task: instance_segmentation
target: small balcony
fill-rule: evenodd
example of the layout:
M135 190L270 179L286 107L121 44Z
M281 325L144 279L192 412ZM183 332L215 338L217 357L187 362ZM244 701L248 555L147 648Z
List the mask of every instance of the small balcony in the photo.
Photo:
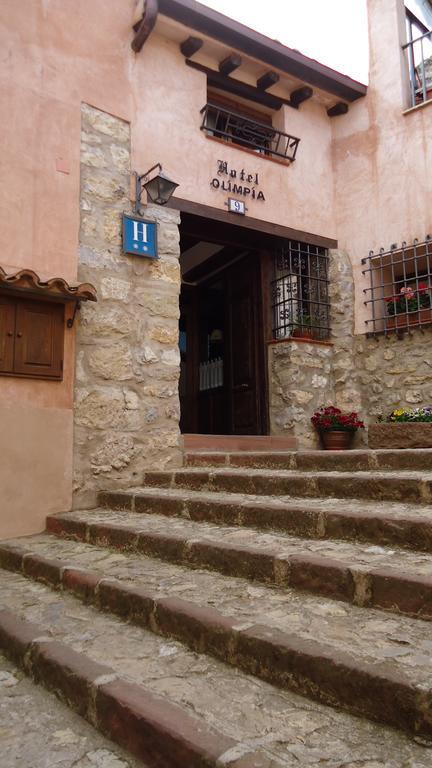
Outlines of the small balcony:
M295 159L300 139L276 129L270 124L259 122L253 119L208 102L201 111L202 117L201 129L208 135L242 147L267 157L276 158L291 164Z

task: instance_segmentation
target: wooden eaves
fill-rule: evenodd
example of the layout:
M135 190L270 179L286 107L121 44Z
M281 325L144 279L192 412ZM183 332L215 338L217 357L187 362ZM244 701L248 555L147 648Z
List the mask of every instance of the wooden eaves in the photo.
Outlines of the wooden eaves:
M174 20L190 29L217 40L227 46L261 61L269 66L294 77L348 102L352 102L366 94L367 86L316 61L226 16L193 0L147 0L143 18L134 28L136 33L131 46L137 52L141 49L155 25L158 13Z

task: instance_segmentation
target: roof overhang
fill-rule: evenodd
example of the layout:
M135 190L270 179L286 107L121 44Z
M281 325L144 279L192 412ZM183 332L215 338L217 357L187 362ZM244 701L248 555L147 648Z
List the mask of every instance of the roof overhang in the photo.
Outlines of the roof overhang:
M97 301L97 296L96 289L91 283L83 283L69 284L65 279L57 277L51 278L46 280L41 278L36 272L30 269L22 269L15 272L8 273L0 265L0 289L8 289L46 298L61 300L66 301L71 300L76 302L85 301Z
M224 15L193 0L147 0L145 13L141 21L135 26L136 36L132 44L135 51L140 50L155 24L158 13L169 18L186 27L221 42L225 45L261 61L266 64L348 102L352 102L366 94L367 86L320 63Z

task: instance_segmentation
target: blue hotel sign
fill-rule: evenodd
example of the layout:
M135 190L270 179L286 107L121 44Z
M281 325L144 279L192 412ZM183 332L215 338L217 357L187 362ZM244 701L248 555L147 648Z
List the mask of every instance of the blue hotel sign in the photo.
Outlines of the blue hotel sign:
M157 245L157 226L156 222L147 221L141 218L124 214L123 217L123 249L124 253L151 258L158 258Z

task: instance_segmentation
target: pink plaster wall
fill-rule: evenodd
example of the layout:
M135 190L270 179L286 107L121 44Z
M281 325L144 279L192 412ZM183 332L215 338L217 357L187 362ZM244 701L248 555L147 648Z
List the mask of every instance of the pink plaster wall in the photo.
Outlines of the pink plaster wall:
M363 288L367 286L361 273L361 259L381 247L388 249L392 243L411 242L415 238L422 240L432 229L432 103L408 112L407 75L400 47L405 41L404 6L403 0L369 0L370 79L367 97L352 105L347 116L333 120L333 174L335 189L335 206L336 224L339 247L347 250L352 260L356 286L356 329L358 333L365 333L365 313Z
M348 115L330 120L323 105L311 99L297 111L286 108L277 117L285 130L301 138L297 161L288 168L207 139L199 129L201 108L206 102L206 77L186 67L177 44L154 33L138 56L130 48L135 0L107 4L106 0L6 0L0 4L0 43L3 57L0 72L1 147L0 162L0 262L13 268L30 267L47 277L56 275L76 280L79 227L80 107L84 101L132 123L132 168L141 172L158 160L179 183L178 196L224 209L226 194L209 187L219 158L236 168L259 173L266 203L248 199L248 215L328 237L336 237L352 256L357 282L358 331L363 330L360 259L372 248L424 235L430 229L432 128L430 107L403 116L404 92L398 35L403 27L403 0L369 0L371 55L371 77L369 95L351 106ZM46 433L54 434L60 410L69 424L73 402L74 333L66 331L65 378L62 383L0 378L0 421L6 416L25 444L36 449L34 425L51 424ZM62 465L51 481L51 495L43 503L51 510L65 505L71 487L70 462L71 431L66 428ZM34 489L43 474L33 471L28 451L16 452L14 471ZM28 521L28 533L36 524L29 514L29 495L10 492L7 512ZM24 407L35 416L30 429L23 419L11 420L11 412L19 415ZM7 451L8 435L3 431L0 437L0 453Z
M176 196L226 210L227 192L211 188L210 182L216 173L216 163L218 159L226 160L230 166L259 174L260 186L266 198L265 202L247 198L248 215L294 228L330 237L336 236L333 212L332 165L331 151L332 128L324 106L312 100L303 104L300 110L283 107L283 115L276 114L281 129L301 139L295 162L288 167L242 150L210 139L199 129L202 119L200 111L207 101L206 75L185 66L178 44L153 33L133 64L131 82L135 111L132 122L132 163L141 173L159 159L170 176L180 183Z

